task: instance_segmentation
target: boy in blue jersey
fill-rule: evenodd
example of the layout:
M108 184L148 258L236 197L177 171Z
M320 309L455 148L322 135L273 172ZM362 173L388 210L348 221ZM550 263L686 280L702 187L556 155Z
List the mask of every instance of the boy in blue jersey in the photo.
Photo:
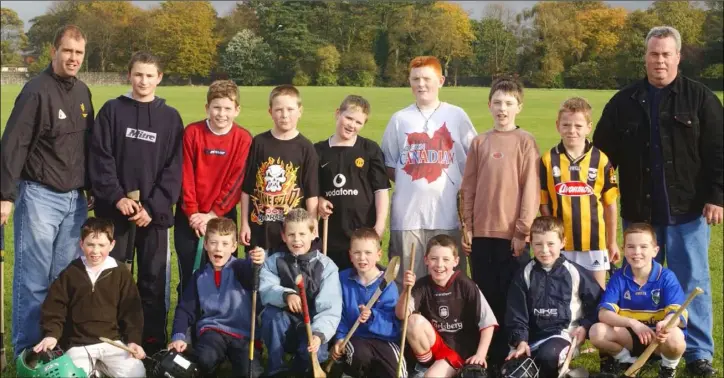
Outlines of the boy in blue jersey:
M676 327L666 330L665 325L685 300L685 295L674 273L660 265L654 258L659 250L653 228L649 224L633 223L624 232L625 257L628 265L614 274L609 281L599 307L599 322L590 329L591 342L601 353L601 371L614 377L618 376L619 370L624 370L645 350L646 346L655 340L660 344L654 353L661 355L661 366L659 377L675 377L677 365L686 348L685 335L687 320L687 311L683 312L680 318L676 320ZM604 355L613 356L613 360L605 358Z
M383 281L384 268L378 265L381 257L380 237L373 228L359 228L352 233L350 240L349 258L354 267L342 271L339 276L342 289L343 299L342 317L336 333L337 340L331 351L332 359L337 360L343 357L344 372L353 376L380 377L395 377L399 360L400 352L398 344L399 340L400 323L395 314L395 308L399 294L396 285L392 282L384 288L379 298L370 309L365 306ZM360 324L346 346L342 349L342 341L359 318Z
M209 263L194 273L189 285L186 286L176 309L171 342L167 347L181 353L187 349L186 331L189 326L195 325L196 337L193 347L202 373L212 376L217 367L228 357L231 362L233 377L246 377L248 372L248 354L251 314L251 294L253 287L252 263L260 265L264 263L264 251L258 247L249 252L250 259L241 260L231 256L237 249L236 226L233 220L226 218L213 218L207 224L204 247L207 252ZM262 370L258 359L254 359L253 376L259 376ZM255 355L261 355L261 348L256 346Z
M268 352L266 375L271 376L287 376L291 374L302 375L311 370L310 353L318 353L318 361L327 360L328 343L334 335L340 321L342 309L342 292L340 286L338 269L333 261L312 244L317 221L316 217L302 208L296 208L289 211L284 219L282 227L282 238L286 246L277 251L270 250L268 258L261 269L259 293L262 303L265 307L261 314L261 335ZM304 321L303 304L294 280L300 273L303 278L308 307L308 315L311 320L312 340L308 340ZM286 352L294 355L291 370L284 366L283 356Z

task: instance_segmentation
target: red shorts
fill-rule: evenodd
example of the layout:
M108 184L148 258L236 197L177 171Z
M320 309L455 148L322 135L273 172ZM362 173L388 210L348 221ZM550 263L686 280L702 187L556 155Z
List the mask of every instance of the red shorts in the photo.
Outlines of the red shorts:
M459 370L464 366L465 362L460 356L460 355L448 346L443 340L435 329L435 341L430 351L432 355L432 359L436 361L445 359L454 369Z

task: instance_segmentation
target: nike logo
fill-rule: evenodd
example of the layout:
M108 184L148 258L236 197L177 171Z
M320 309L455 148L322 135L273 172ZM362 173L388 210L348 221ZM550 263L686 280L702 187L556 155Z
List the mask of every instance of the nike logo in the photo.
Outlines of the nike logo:
M323 168L329 164L329 162L327 162L323 164L322 163L321 168Z

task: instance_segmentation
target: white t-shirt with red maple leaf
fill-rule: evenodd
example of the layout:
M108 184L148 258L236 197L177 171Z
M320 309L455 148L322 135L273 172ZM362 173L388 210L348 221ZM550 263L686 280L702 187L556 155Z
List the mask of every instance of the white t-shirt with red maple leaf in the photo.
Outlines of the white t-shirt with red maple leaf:
M384 155L386 167L395 168L395 186L391 203L391 230L406 230L435 229L450 230L459 228L456 204L458 192L461 184L469 146L477 133L469 117L461 107L442 102L437 110L427 110L422 112L413 104L393 114L384 133L381 146ZM428 117L427 130L424 129Z

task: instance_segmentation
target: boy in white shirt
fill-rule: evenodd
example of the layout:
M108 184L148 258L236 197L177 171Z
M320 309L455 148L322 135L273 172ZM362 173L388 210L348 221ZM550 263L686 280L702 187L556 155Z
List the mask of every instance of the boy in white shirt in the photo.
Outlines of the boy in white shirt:
M448 234L456 240L461 240L460 225L455 204L461 184L469 145L477 133L469 117L462 108L440 101L438 94L445 81L439 60L431 56L420 56L411 60L409 82L415 98L415 103L393 114L384 133L381 145L389 178L396 183L391 202L391 212L389 257L400 256L402 266L409 267L411 246L415 242L417 251L424 251L428 240L439 234ZM423 276L427 273L423 261L423 253L416 253L414 273L418 276ZM461 259L458 269L467 272L465 259ZM402 289L402 274L396 278L398 289Z

